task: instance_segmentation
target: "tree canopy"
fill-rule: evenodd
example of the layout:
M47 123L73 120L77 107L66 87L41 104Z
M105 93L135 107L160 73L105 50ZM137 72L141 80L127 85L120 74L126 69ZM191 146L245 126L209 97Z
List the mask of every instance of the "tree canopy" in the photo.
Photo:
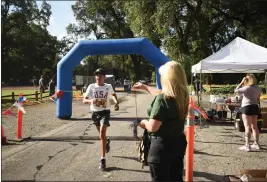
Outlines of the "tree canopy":
M230 42L237 36L241 37L264 47L267 47L267 2L263 1L237 0L232 1L226 0L149 0L127 1L114 0L102 1L96 1L78 0L72 7L76 22L68 25L66 28L68 35L59 41L47 31L51 14L51 6L44 0L39 10L34 0L24 0L20 1L12 0L3 0L1 5L2 27L1 31L2 37L2 67L3 69L2 80L7 82L19 80L28 80L34 75L41 75L44 69L49 69L55 72L57 63L74 45L80 39L114 39L123 38L146 37L155 45L164 52L173 60L181 63L185 69L189 80L191 66L215 52ZM134 80L154 75L154 67L140 55L115 55L113 56L89 56L84 59L85 66L78 66L74 71L75 74L91 74L96 67L119 68L119 77L130 77ZM233 75L228 82L232 80L238 80L237 76ZM214 82L219 82L223 79L214 80Z

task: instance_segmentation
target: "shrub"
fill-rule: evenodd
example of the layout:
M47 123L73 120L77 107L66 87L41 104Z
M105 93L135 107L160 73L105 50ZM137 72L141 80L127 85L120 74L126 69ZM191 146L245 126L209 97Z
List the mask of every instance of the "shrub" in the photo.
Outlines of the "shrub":
M217 88L213 88L207 93L210 94L216 95L223 94L232 94L234 93L234 89L235 89L237 85L225 85L225 86ZM259 85L259 86L262 90L263 93L266 93L266 89L264 85Z
M225 85L225 86L218 88L213 88L207 93L210 94L214 95L225 94L230 94L234 93L234 89L236 88L236 85Z
M262 92L266 94L266 89L265 85L259 85L259 86L262 90Z

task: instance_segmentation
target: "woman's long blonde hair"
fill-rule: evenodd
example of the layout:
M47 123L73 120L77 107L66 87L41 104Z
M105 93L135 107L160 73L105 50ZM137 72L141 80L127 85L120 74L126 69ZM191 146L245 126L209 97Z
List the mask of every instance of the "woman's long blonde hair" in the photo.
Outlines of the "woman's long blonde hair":
M164 67L165 67L163 72L159 74L161 74L162 93L163 93L165 97L171 97L175 99L177 104L179 113L181 117L182 118L186 117L187 113L188 113L189 99L189 94L187 86L188 86L185 72L181 65L178 63L174 61L170 61L170 62L165 63Z
M245 86L256 85L257 84L257 80L255 76L253 75L255 74L248 74L246 77L246 79L244 83Z

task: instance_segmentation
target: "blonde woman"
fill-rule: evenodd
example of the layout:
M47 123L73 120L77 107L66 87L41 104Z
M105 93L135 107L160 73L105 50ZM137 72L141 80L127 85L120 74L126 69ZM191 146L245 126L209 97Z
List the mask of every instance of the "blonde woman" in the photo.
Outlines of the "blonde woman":
M189 95L187 87L187 82L185 73L181 65L174 61L170 61L160 67L159 71L161 78L162 90L157 89L140 83L136 83L133 88L145 90L156 96L148 109L149 120L142 120L139 124L139 126L148 131L151 141L151 143L147 160L149 165L152 181L183 181L183 173L184 163L183 165L184 156L187 144L186 138L184 134L184 129L185 119L188 112L189 99Z
M259 98L261 93L261 89L256 85L257 81L254 75L252 74L248 74L247 76L243 78L240 84L236 87L235 92L243 96L242 102L241 105L242 119L244 124L245 130L245 145L238 148L241 150L247 151L251 151L251 149L255 149L258 150L260 149L259 144L259 130L257 126L257 118L260 111L258 106L259 102ZM251 128L253 133L254 139L254 143L250 146Z

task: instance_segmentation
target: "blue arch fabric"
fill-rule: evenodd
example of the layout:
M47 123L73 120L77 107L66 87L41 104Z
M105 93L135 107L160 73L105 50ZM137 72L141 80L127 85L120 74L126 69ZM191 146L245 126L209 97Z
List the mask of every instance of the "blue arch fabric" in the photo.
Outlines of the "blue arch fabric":
M60 61L57 65L57 87L58 91L63 91L64 93L62 96L62 98L57 100L57 110L56 114L58 118L63 119L67 119L71 118L72 112L72 70L75 66L79 65L81 60L86 56L103 55L130 54L139 54L141 55L155 66L156 72L156 80L157 88L161 89L160 78L158 71L159 67L169 61L169 58L163 54L160 50L149 41L145 38L131 38L127 39L114 39L92 40L82 40L77 43Z

